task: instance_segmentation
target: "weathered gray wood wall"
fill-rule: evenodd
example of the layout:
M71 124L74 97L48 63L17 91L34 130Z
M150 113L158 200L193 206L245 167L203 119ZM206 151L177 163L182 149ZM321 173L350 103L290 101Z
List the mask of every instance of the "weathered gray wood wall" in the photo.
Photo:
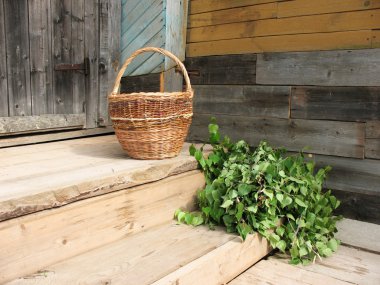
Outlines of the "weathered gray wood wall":
M18 128L12 123L13 127L0 130L0 135L10 134L6 130L14 132L24 132L40 130L41 125L46 129L75 128L93 128L104 124L107 117L106 98L114 79L119 63L121 1L101 0L86 1L82 0L0 0L0 118L4 122L12 122L12 118L18 122L27 122ZM59 71L58 65L67 64L83 64L88 57L88 70ZM26 120L20 120L19 116L30 116L30 122L37 122L35 126ZM63 115L70 115L71 121L62 121Z
M235 139L244 139L252 145L256 145L265 138L273 146L284 146L290 151L299 151L305 147L318 165L331 165L333 169L326 183L326 188L332 188L344 202L340 212L352 217L380 223L378 211L376 207L380 206L380 79L380 49L365 50L325 51L228 55L186 58L186 63L195 92L194 103L194 118L188 139L192 141L205 141L208 137L207 127L210 117L215 116L223 133Z

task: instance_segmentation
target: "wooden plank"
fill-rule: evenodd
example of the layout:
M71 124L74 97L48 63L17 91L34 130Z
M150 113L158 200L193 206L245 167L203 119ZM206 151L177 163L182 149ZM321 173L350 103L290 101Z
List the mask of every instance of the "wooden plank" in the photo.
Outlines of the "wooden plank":
M325 184L325 188L372 195L380 195L380 175L379 177L380 169L380 165L379 161L370 159L356 159L339 157L318 155L310 155L309 153L308 158L316 162L318 168L319 167L330 165L332 169L328 176Z
M155 74L151 74L136 76L131 76L123 77L121 81L121 93L125 93L142 92L142 91L147 92L159 92L160 90L160 74L156 73Z
M50 265L115 241L134 233L140 232L172 220L174 211L178 208L193 204L193 200L198 188L204 185L203 173L195 171L173 177L151 184L120 191L111 194L90 199L50 211L45 211L0 223L0 256L0 281L4 283L13 279L33 273Z
M73 114L53 115L49 115L45 114L47 115L33 116L4 117L0 117L0 136L4 135L8 135L11 133L20 133L25 132L46 130L50 129L69 128L82 128L85 122L85 118L84 114Z
M52 2L52 19L54 19L53 24L53 42L52 46L54 57L53 62L53 66L65 63L72 63L72 55L71 44L72 36L71 38L72 11L71 7L72 3L71 0L57 0ZM72 75L71 71L53 71L53 91L55 98L54 113L58 114L73 113Z
M112 135L95 137L33 145L21 147L0 149L2 164L2 172L0 178L0 220L7 219L45 209L57 207L83 199L155 181L180 173L196 169L198 164L188 153L188 145L184 145L183 150L179 156L172 159L156 161L143 161L129 159L118 143L116 137Z
M380 77L376 75L380 72L380 49L369 49L367 50L326 51L322 52L284 53L259 54L257 60L257 70L256 81L260 84L266 84L309 85L334 86L380 86Z
M104 65L101 69L99 75L99 125L106 126L111 124L108 114L108 102L107 97L113 86L115 78L119 68L120 44L120 9L121 9L119 1L111 1L107 0L105 1L101 1L100 18L100 65Z
M249 21L263 19L273 18L277 17L277 3L268 3L266 4L256 5L252 6L242 7L235 8L217 11L213 11L204 13L189 15L188 27L191 28L222 24Z
M317 15L306 16L252 21L193 28L188 30L188 42L214 41L216 40L242 38L264 36L314 33L347 31L360 30L364 30L380 28L380 9L375 10L359 11L352 12Z
M128 46L124 46L122 42L121 44L122 48L121 54L122 53L121 57L123 61L127 58L135 51L140 48L144 47L150 40L156 36L160 37L160 33L162 29L164 22L164 18L162 14L159 14L138 36L136 40L131 42ZM126 75L130 74L130 71L127 70L124 75ZM135 75L141 75L141 73L137 73L135 69L134 74ZM158 55L152 55L156 57L160 57L161 56L157 54Z
M141 1L141 4L133 10L135 21L129 20L126 22L122 22L121 48L123 50L129 46L132 43L138 40L141 48L142 41L149 39L146 37L142 37L141 33L148 29L154 19L159 18L157 25L159 22L159 26L155 27L159 29L163 27L165 21L163 13L164 8L162 0L154 0L153 3L148 3L148 1Z
M9 116L24 116L31 115L31 100L30 83L29 40L28 15L28 5L27 1L20 1L4 0L4 6L6 42L7 62L7 79L9 110Z
M163 79L163 83L161 87L161 81L160 84L160 92L175 92L182 91L183 89L183 76L181 72L178 72L173 68L170 69L162 73Z
M292 87L291 106L291 118L312 119L324 119L329 120L352 121L380 120L380 87L315 87L310 86L306 87Z
M267 3L285 1L287 0L236 0L232 1L228 0L191 0L190 3L190 10L189 14L194 14L207 12L227 9L241 7L249 6Z
M372 30L363 30L359 31L351 31L343 32L323 33L305 34L272 36L213 41L208 42L190 43L187 46L187 56L191 57L211 55L236 54L251 53L274 52L297 51L310 51L323 50L346 49L358 49L371 48L372 44L371 40L372 34Z
M195 85L210 84L217 84L221 85L226 84L234 84L247 85L256 83L256 54L244 54L242 55L210 56L206 57L194 57L186 58L185 64L190 76L191 83Z
M320 274L324 276L328 276L352 284L377 284L380 279L380 260L379 255L344 246L340 246L337 252L328 258L325 258L321 261L317 260L315 264L308 266L299 265L294 267L300 270L305 270L309 272ZM277 255L270 258L271 261L285 263L286 265L289 261L288 257Z
M263 260L259 262L228 284L233 285L247 285L256 284L260 285L269 284L286 284L290 285L292 284L299 285L305 284L316 285L327 284L346 285L353 284L322 274L308 271L303 268L277 261L277 260L272 259L270 260Z
M84 42L85 38L84 33L84 13L85 5L84 0L79 0L75 1L72 1L72 7L71 40L71 55L73 63L84 63L85 53L84 48L85 44ZM73 106L72 113L79 114L85 112L85 76L83 71L73 71L72 74L72 94ZM96 97L96 94L92 95ZM90 112L93 110L87 110Z
M147 60L154 54L152 53L149 52L141 54L132 61L128 67L125 74L129 74L130 75L135 71ZM165 29L163 26L163 28L150 38L144 45L144 46L163 47L165 46ZM126 59L127 61L127 54L122 52L121 57L121 63L125 62Z
M233 240L228 242L215 250L182 267L176 271L153 283L154 285L179 284L187 285L198 284L225 284L231 280L268 254L271 250L271 249L267 241L258 234L253 235L249 235L243 243L239 237L237 237Z
M29 9L29 42L30 46L31 84L32 110L33 115L50 114L54 113L53 105L50 97L52 93L52 71L53 67L51 61L51 33L50 5L50 1L45 0L39 1L32 0L28 1Z
M42 284L83 284L96 284L105 280L114 284L150 284L156 280L204 255L213 252L233 240L236 236L225 233L222 228L212 232L206 227L199 227L195 228L182 225L175 225L170 223L124 239L114 243L52 266L47 268L45 278L35 274L24 279L16 280L8 284L32 284L42 280Z
M99 66L100 62L99 57L100 55L99 50L102 43L99 38L102 31L94 33L94 27L99 27L100 30L101 28L99 21L99 1L85 1L84 12L84 44L85 56L89 58L90 66L89 74L85 81L85 90L86 124L85 128L93 128L98 126L98 109L101 105L99 94L104 90L99 87Z
M294 120L271 118L259 118L239 116L218 115L217 121L221 128L222 134L228 135L234 140L245 139L250 145L256 145L262 140L266 140L272 145L276 147L284 147L291 151L299 151L305 147L309 147L311 153L360 158L364 158L364 138L365 124L361 123L357 123L315 120ZM188 138L193 141L204 141L208 139L208 131L207 126L211 116L215 116L215 114L195 114Z
M114 131L112 127L106 127L102 128L97 128L84 130L66 131L55 132L42 134L35 134L33 135L29 134L25 136L20 136L4 137L0 139L0 148L14 147L17 146L27 145L46 142L50 142L69 139L78 138L82 137L93 136L113 133Z
M371 47L374 48L380 48L380 29L378 30L373 30L372 33L372 43Z
M165 49L171 52L175 55L182 61L186 60L185 59L186 36L187 24L188 0L182 1L166 1L165 20L166 35L165 38ZM175 66L176 66L175 62L165 56L165 70L167 70Z
M6 46L5 20L4 8L4 4L3 0L0 4L0 38L2 39L0 42L0 95L1 93L0 100L0 116L4 117L9 115L8 104L8 94L7 79Z
M380 8L380 0L371 0L367 1L359 0L346 0L343 2L339 0L321 0L317 2L313 2L306 0L298 0L294 1L283 2L278 4L278 18L291 17L305 15L309 15L329 13L342 12L362 10L368 10L373 9Z
M379 211L380 203L380 197L378 193L372 193L368 194L358 193L346 191L337 190L333 190L332 192L341 202L341 206L334 212L338 215L343 215L344 217L367 222L371 223L380 224L380 215Z
M365 150L365 157L376 159L380 159L380 121L368 121L370 122L366 122L366 131Z
M194 103L194 112L198 114L214 114L218 116L221 115L229 115L255 117L262 117L271 118L269 117L285 118L289 118L289 105L290 87L282 86L268 86L228 85L194 85L193 87L195 92Z
M380 240L380 226L371 223L361 222L356 220L348 219L343 219L337 223L338 232L336 233L336 237L341 240L342 244L375 253L380 253L380 245L378 241Z

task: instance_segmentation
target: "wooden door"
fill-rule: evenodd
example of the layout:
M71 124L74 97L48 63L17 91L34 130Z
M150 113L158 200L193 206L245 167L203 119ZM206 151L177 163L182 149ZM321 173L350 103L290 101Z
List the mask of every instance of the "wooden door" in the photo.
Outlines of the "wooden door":
M0 0L0 136L15 133L62 129L91 128L99 126L99 105L104 109L106 95L99 96L100 87L103 93L108 87L111 77L103 74L112 69L107 67L107 62L99 62L100 51L105 58L109 56L107 47L108 40L100 38L108 35L107 31L101 30L109 28L108 21L111 17L108 13L114 13L113 18L118 20L117 13L117 4L112 4L109 0ZM119 49L118 42L114 40L114 45ZM99 63L102 68L101 76L99 72ZM103 49L99 46L103 41Z

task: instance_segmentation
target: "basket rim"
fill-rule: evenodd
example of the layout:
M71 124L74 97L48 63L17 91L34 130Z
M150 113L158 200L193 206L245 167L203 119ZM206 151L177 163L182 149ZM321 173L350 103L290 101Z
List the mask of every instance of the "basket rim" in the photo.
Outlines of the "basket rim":
M112 93L108 95L108 99L114 101L130 99L152 99L156 100L165 99L172 99L180 97L189 98L189 99L193 98L193 94L195 94L191 91L183 91L179 92L136 92L130 93L112 94Z

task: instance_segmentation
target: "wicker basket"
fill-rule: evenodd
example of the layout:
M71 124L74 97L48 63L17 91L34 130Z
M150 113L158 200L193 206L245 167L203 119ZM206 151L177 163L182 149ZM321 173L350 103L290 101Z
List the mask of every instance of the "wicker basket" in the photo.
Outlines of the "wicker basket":
M171 53L163 49L151 47L147 47L135 51L125 62L118 73L112 93L108 96L109 108L109 113L112 120L116 135L121 145L130 157L138 159L162 159L177 156L181 150L189 128L192 118L192 102L193 92L187 72L181 61ZM138 55L145 52L157 52L169 57L180 67L183 73L186 84L186 91L182 92L146 92L123 94L118 94L121 78L130 62Z

